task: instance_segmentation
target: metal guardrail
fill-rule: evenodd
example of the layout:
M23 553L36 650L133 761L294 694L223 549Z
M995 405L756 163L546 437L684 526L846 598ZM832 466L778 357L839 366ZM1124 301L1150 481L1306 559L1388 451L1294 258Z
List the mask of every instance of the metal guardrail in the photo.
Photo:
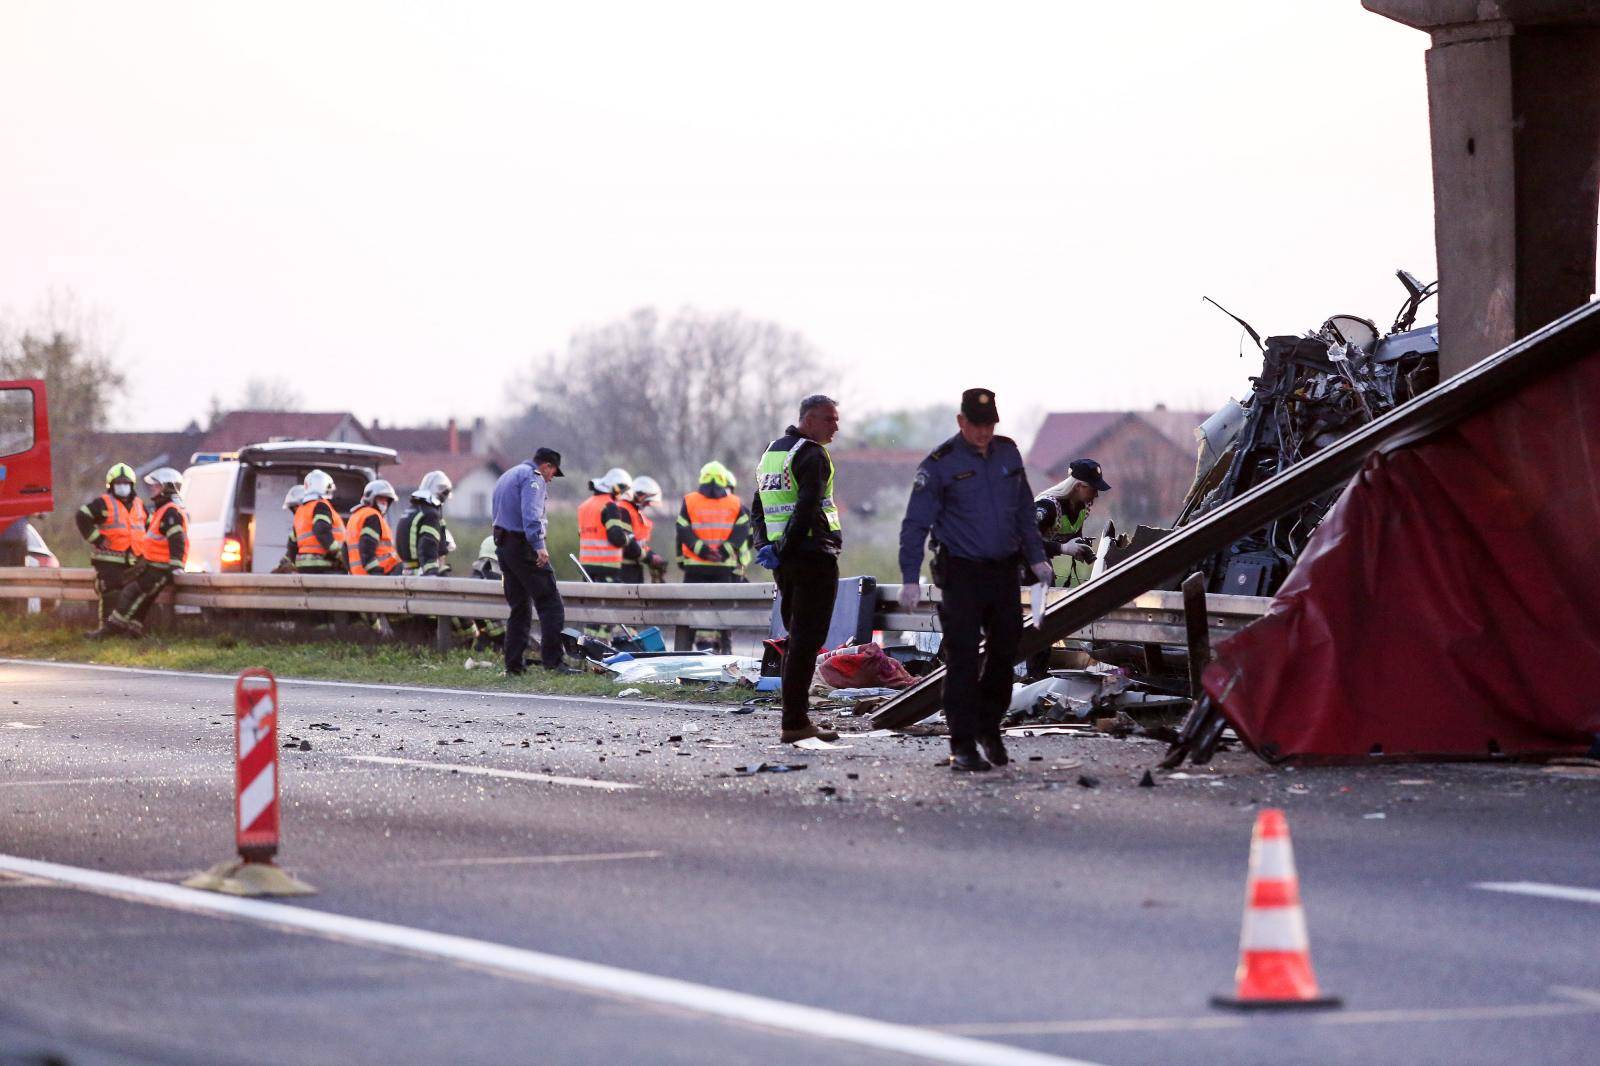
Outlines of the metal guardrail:
M349 612L397 616L505 619L508 613L499 582L478 579L279 574L183 574L179 574L160 602L217 610L304 612ZM674 633L677 646L688 647L694 630L769 630L775 584L596 584L560 582L568 623L655 626ZM1137 643L1185 644L1186 638L1181 592L1153 591L1107 613L1072 635L1076 638ZM92 569L0 568L0 599L95 600ZM880 585L874 627L889 633L938 631L939 627L931 602L909 614L898 609L899 585ZM1268 598L1214 595L1208 598L1208 624L1215 642L1265 613ZM1051 600L1065 598L1072 590L1054 589Z

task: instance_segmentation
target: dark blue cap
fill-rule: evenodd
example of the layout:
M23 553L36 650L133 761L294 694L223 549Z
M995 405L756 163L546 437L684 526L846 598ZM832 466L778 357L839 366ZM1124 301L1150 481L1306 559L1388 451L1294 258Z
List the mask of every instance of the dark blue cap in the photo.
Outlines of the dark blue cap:
M974 388L963 391L960 412L972 423L984 425L993 425L999 421L993 390Z
M533 462L536 466L543 463L550 463L556 468L555 477L565 477L560 468L561 464L561 454L553 449L541 447L533 454Z
M1092 459L1074 459L1069 465L1068 471L1071 477L1091 485L1099 492L1110 492L1111 486L1103 480L1100 464Z

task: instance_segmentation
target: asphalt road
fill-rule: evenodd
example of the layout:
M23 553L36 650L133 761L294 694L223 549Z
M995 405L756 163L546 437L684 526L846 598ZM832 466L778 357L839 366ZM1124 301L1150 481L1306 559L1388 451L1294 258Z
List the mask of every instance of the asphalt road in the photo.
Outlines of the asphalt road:
M1151 742L1047 736L1012 741L1018 762L996 774L959 778L938 767L939 738L846 736L847 749L806 754L774 746L775 715L633 702L603 703L284 683L281 733L312 746L282 751L283 866L320 890L288 910L221 916L154 894L231 854L231 681L0 662L0 872L0 980L0 1063L37 1061L47 1051L70 1063L890 1063L929 1060L1025 1062L1024 1051L1091 1063L1594 1063L1600 1041L1599 778L1513 766L1417 766L1278 772L1237 754L1200 776L1136 785L1161 750ZM1251 822L1265 804L1289 812L1318 978L1348 1006L1329 1013L1239 1017L1206 1004L1233 976ZM1563 898L1474 888L1484 882L1588 889ZM806 764L788 774L736 774L759 761ZM19 859L58 864L60 877L18 874ZM66 885L111 872L138 881ZM633 787L607 788L545 780L544 775Z

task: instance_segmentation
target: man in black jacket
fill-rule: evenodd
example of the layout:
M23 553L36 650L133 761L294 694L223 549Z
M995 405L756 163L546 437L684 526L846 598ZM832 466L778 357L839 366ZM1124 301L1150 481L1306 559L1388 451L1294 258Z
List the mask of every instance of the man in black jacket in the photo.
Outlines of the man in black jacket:
M833 497L834 468L826 446L836 436L839 426L838 402L819 393L801 401L798 421L766 449L758 466L756 490L750 504L751 530L757 561L774 572L781 599L781 617L788 634L783 663L781 740L786 744L813 737L834 741L838 734L816 728L809 720L809 692L817 657L826 641L839 582L838 556L843 545L839 512Z

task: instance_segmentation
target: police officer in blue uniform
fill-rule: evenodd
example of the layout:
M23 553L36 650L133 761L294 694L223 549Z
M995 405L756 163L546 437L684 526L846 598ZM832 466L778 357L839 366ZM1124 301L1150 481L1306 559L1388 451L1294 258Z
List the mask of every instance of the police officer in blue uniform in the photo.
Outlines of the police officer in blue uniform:
M919 578L925 544L931 530L935 543L934 576L943 593L941 614L946 665L944 709L950 732L952 770L981 771L1009 762L999 726L1010 699L1014 664L1023 626L1021 602L1016 581L1018 562L1025 562L1039 582L1053 577L1037 524L1033 494L1025 474L1021 455L1013 439L994 434L998 416L993 391L973 388L963 393L957 434L936 448L919 466L900 532L901 607L912 611L921 600Z

